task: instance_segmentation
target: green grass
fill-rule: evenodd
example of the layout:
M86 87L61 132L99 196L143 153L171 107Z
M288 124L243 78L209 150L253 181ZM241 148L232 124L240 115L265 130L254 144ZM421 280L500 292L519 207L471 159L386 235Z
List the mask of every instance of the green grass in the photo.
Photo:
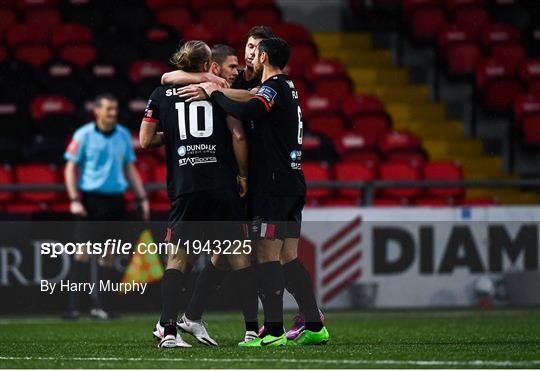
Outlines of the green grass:
M120 320L105 323L83 318L77 322L64 322L52 317L0 317L0 368L410 368L540 368L540 310L496 310L490 311L398 311L327 313L327 326L331 334L331 341L327 346L241 349L235 345L243 336L241 317L236 314L211 314L206 317L210 332L221 345L216 348L208 348L197 343L188 335L183 336L195 346L191 349L157 349L150 332L157 315L126 315Z

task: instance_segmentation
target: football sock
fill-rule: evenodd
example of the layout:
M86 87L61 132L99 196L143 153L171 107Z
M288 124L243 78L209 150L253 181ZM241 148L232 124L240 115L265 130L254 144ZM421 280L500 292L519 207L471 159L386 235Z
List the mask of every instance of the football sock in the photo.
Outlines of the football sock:
M206 300L209 295L216 290L223 281L228 271L223 271L217 268L210 262L207 264L198 276L192 296L185 312L186 317L191 320L196 321L201 319L206 304Z
M268 318L267 308L269 307L265 304L265 299L262 290L262 280L263 280L260 268L259 269L260 265L258 262L254 262L252 266L255 272L257 288L257 293L258 297L260 300L263 307L263 312L265 320L264 325L265 329L267 329L266 318ZM266 330L265 333L267 332Z
M283 326L283 292L285 285L285 279L282 266L279 261L268 262L259 264L259 269L261 281L261 292L264 299L265 311L265 327L270 335L277 336L282 335L284 331Z
M165 327L169 324L176 322L180 305L180 297L179 293L181 289L185 276L181 271L174 269L166 269L162 279L161 288L162 312L160 320L161 325Z
M314 294L312 281L308 271L299 259L297 258L282 266L284 272L288 290L292 293L299 307L300 311L304 316L306 323L306 329L317 332L321 330L323 326L320 319L320 315Z
M71 261L70 276L70 280L77 283L85 282L85 278L89 275L89 263L80 261L73 260ZM73 311L78 311L80 307L80 303L81 293L78 291L69 291L68 300L68 310Z
M255 272L252 266L251 266L231 272L234 286L236 288L241 306L245 322L246 331L251 331L258 332L258 307L257 282Z

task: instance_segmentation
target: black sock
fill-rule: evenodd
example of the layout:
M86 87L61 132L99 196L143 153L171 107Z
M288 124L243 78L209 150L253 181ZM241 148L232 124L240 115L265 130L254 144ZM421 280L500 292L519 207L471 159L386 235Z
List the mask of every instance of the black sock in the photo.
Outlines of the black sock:
M268 333L267 332L268 326L266 322L266 318L268 318L268 307L265 303L265 298L262 289L262 276L261 271L258 266L260 266L258 262L254 261L252 266L255 272L257 288L257 294L259 299L260 299L263 309L263 313L265 320L263 324L264 324L265 331L263 335L263 336Z
M297 258L282 266L283 269L288 288L293 295L299 307L301 313L304 315L306 323L306 329L317 332L321 330L323 325L321 323L319 311L314 294L312 281L308 271L306 269L300 260Z
M264 298L265 310L265 325L270 335L277 336L282 335L284 331L283 326L283 292L285 285L285 279L282 267L279 261L273 261L259 264L259 269L261 281L261 292Z
M89 263L80 261L72 260L69 274L70 280L74 282L79 283L85 282L85 278L89 276ZM68 295L68 311L79 311L80 307L81 292L77 291L70 291Z
M161 284L161 289L162 311L160 322L162 326L166 327L176 323L177 318L180 305L180 297L179 293L181 289L185 276L181 271L174 269L167 269L164 273Z
M223 271L217 268L210 262L209 262L201 272L196 281L193 293L186 310L185 314L188 319L196 321L201 319L206 304L206 300L209 295L216 290L223 281L228 271Z
M237 291L243 314L245 323L246 331L251 331L258 332L258 307L257 282L255 272L252 266L244 268L232 272L233 284Z

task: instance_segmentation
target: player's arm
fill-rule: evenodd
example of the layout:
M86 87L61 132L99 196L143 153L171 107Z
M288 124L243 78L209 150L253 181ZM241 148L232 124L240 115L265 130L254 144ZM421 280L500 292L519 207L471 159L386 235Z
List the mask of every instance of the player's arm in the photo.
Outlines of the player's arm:
M207 72L187 72L180 70L176 70L163 74L161 80L161 84L166 85L166 84L179 85L186 85L202 83L207 82L213 82L217 84L222 87L229 87L228 82L224 79L211 73Z
M212 82L206 82L201 84L189 85L184 87L179 90L179 96L183 98L188 102L208 99L206 92L214 83ZM246 102L254 96L256 92L251 92L246 90L240 89L222 88L218 86L220 91L221 91L228 97L234 100L242 102Z
M224 88L219 90L227 97L234 100L242 102L246 102L253 98L255 94L250 91L241 89L236 89Z
M254 96L247 102L238 102L227 97L221 92L216 90L211 94L211 98L224 110L243 122L244 121L255 120L261 118L269 112L270 108L267 103L263 102L259 96Z
M227 124L230 131L232 133L233 147L234 154L238 165L238 177L237 179L239 187L240 197L244 197L247 192L248 161L248 146L247 142L241 121L229 115L227 117Z
M128 181L131 187L135 192L140 203L142 211L143 220L150 220L150 208L148 199L145 188L141 179L138 171L135 166L133 162L129 162L125 164L125 174Z
M143 149L149 149L159 147L165 144L164 137L164 132L157 132L157 123L155 123L143 120L140 127L139 134L139 138L140 144Z

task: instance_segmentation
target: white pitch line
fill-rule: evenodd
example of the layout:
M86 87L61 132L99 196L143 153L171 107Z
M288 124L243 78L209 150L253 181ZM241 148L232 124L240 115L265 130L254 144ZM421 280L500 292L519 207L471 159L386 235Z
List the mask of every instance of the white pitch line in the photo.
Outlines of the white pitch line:
M191 362L195 361L204 362L225 362L229 363L240 362L264 362L303 363L330 364L348 364L355 365L365 364L388 365L404 365L427 366L460 366L464 365L471 366L515 367L524 367L540 364L540 360L520 361L512 361L508 360L504 361L476 360L450 361L424 360L347 360L325 359L293 359L289 358L285 359L251 358L240 358L236 359L226 358L137 358L128 357L126 358L118 357L20 357L0 356L0 360L16 360L39 361L93 361L102 362L106 361L117 362L139 362L143 361L162 362L180 362L187 361Z

